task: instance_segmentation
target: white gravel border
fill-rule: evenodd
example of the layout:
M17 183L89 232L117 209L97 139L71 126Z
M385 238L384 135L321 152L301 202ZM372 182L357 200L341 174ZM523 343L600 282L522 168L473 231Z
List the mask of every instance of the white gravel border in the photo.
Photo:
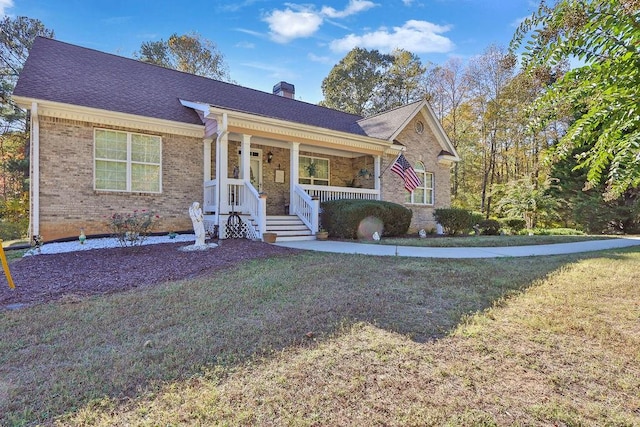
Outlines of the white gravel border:
M26 252L24 256L28 256L42 254L48 254L63 253L88 250L121 247L117 239L113 237L107 237L103 238L89 238L82 244L78 241L46 243L41 247L39 252L34 247ZM195 243L195 234L180 234L171 239L168 235L160 236L150 236L145 239L142 245L158 244L163 243L173 243L186 242Z

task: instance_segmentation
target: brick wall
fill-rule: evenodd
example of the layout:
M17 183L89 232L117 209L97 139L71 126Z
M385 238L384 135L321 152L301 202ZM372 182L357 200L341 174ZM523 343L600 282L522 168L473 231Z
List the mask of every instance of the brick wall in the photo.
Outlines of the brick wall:
M193 227L187 209L193 201L202 200L203 188L203 143L201 139L167 134L159 134L162 138L162 190L161 194L129 193L93 191L93 136L95 127L106 128L87 123L40 116L40 234L47 240L78 236L82 227L87 235L108 233L107 218L116 213L127 213L145 209L160 214L159 227L154 231L189 230ZM136 132L136 129L116 128L111 129Z
M421 229L435 229L436 223L433 217L433 213L436 208L450 207L450 166L438 164L437 157L442 149L427 124L426 120L419 113L395 139L407 147L404 155L413 167L419 160L424 163L426 171L434 174L434 193L435 204L432 206L409 204L405 202L406 192L402 179L388 168L389 164L394 161L396 157L387 157L383 159L382 170L386 170L382 177L381 183L382 199L388 201L398 203L412 210L413 214L409 232L415 232ZM418 120L424 124L424 130L422 134L418 134L415 129L415 125Z

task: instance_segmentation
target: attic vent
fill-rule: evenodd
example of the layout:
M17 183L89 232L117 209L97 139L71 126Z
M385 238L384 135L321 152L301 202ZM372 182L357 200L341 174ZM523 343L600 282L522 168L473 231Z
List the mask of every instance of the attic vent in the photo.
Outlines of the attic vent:
M295 89L294 85L283 81L282 81L273 86L273 94L287 98L293 99L295 95Z

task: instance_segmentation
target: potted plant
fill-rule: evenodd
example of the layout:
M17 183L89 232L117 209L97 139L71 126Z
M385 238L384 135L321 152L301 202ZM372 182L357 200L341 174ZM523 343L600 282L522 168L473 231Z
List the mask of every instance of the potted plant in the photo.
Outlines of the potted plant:
M266 232L262 234L262 238L263 242L273 244L271 243L275 243L277 238L277 233L270 232Z
M317 167L316 163L312 162L306 166L306 169L310 177L314 177L316 173L317 169Z
M319 240L327 240L328 238L328 231L322 228L320 228L316 233L316 239Z

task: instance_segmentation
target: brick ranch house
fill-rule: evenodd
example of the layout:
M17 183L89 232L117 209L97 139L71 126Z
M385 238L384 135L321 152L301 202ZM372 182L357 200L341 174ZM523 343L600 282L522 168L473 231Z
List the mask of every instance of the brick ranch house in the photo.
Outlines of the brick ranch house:
M77 236L82 227L87 235L108 233L107 219L115 213L131 213L135 210L151 210L161 217L158 231L191 230L188 208L196 200L202 204L208 226L219 224L223 239L226 221L232 212L241 213L252 237L260 238L265 231L276 231L279 239L313 239L318 227L319 202L338 198L383 199L401 204L413 210L411 230L434 227L433 209L450 205L450 168L460 158L425 100L366 118L294 100L294 86L281 81L271 94L45 38L36 39L12 96L21 107L31 111L31 149L30 235L42 235L46 241ZM403 179L388 168L402 151L421 179L422 185L412 192L405 191Z

